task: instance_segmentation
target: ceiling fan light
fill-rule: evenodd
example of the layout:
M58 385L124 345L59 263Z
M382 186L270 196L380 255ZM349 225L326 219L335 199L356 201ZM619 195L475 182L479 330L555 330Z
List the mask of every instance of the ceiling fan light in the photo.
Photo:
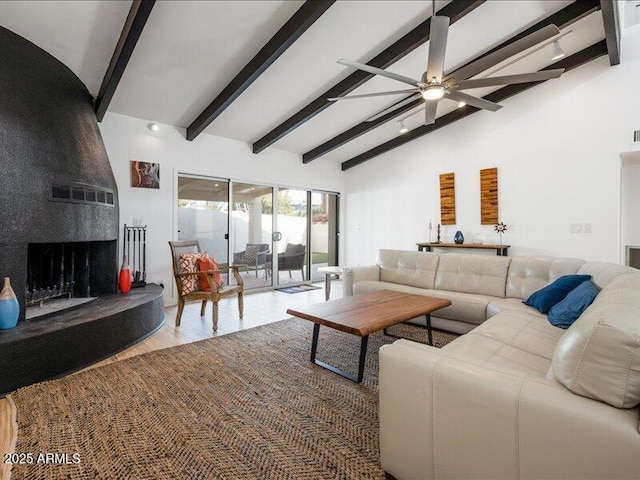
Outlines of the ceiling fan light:
M402 134L403 134L409 131L408 127L403 123L405 122L401 122L400 124L400 128L399 133Z
M422 90L421 94L425 100L435 100L439 99L443 97L445 92L443 87L439 85L434 85L426 88Z
M552 58L550 59L555 60L557 60L564 57L565 53L561 47L558 40L557 39L554 43Z

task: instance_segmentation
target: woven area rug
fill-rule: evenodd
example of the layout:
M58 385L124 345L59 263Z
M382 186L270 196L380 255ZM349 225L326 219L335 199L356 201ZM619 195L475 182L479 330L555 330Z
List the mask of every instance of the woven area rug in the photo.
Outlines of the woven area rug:
M17 409L18 437L15 452L68 454L68 464L14 465L11 478L130 479L185 479L189 478L252 479L383 479L384 475L379 464L377 397L378 347L395 340L380 333L370 336L364 382L358 385L309 362L312 323L296 319L288 320L194 343L153 352L56 380L20 389L12 397ZM356 370L359 338L321 327L318 358L352 371ZM422 329L400 325L393 332L423 340L427 333ZM434 341L440 345L450 342L456 335L434 331Z

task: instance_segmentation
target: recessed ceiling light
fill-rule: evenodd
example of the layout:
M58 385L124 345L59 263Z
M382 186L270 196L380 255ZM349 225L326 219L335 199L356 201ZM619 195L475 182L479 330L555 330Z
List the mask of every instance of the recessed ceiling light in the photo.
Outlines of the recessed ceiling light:
M409 130L407 126L402 122L401 123L399 133L402 134L406 133Z
M152 132L157 132L159 129L159 125L156 123L152 122L147 125L147 128Z
M217 183L213 185L216 187L219 187L219 184Z
M462 108L462 107L466 106L466 103L462 101L461 100L458 104L458 108Z

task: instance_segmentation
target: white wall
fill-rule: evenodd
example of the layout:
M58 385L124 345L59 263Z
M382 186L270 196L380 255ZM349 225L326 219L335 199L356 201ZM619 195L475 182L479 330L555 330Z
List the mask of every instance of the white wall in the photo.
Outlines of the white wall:
M283 185L305 189L310 188L341 193L344 191L344 177L337 163L316 162L304 166L299 155L275 149L268 149L258 155L252 154L250 145L237 141L204 134L192 142L185 141L184 129L161 124L159 132L153 133L146 128L148 121L108 112L100 126L101 131L118 185L121 231L123 224L133 224L133 217L142 219L142 223L147 225L147 280L163 282L165 286L165 304L175 302L170 252L167 242L176 238L174 223L177 208L175 188L176 172L182 172L263 184ZM130 160L160 163L160 189L156 190L130 187Z
M511 254L546 254L618 262L620 257L620 153L630 149L633 130L640 128L640 96L636 93L640 80L640 31L627 30L622 48L622 64L610 68L608 57L604 57L502 102L504 108L497 113L479 112L347 171L346 183L346 264L371 264L378 248L416 249L415 243L428 240L428 222L433 219L434 225L439 222L439 173L455 172L457 226L444 228L444 241L451 241L456 230L461 229L469 242L475 233L484 235L488 244L498 239L491 226L480 226L479 169L498 166L499 182L499 219L509 226L503 242L512 245ZM570 234L571 223L591 223L593 233Z

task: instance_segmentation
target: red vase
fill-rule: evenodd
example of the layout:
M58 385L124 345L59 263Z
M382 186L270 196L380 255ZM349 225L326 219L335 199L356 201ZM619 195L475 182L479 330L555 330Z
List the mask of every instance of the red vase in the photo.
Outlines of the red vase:
M126 254L123 258L123 263L120 270L119 277L119 288L122 293L127 293L130 291L132 282L132 276L127 260Z

